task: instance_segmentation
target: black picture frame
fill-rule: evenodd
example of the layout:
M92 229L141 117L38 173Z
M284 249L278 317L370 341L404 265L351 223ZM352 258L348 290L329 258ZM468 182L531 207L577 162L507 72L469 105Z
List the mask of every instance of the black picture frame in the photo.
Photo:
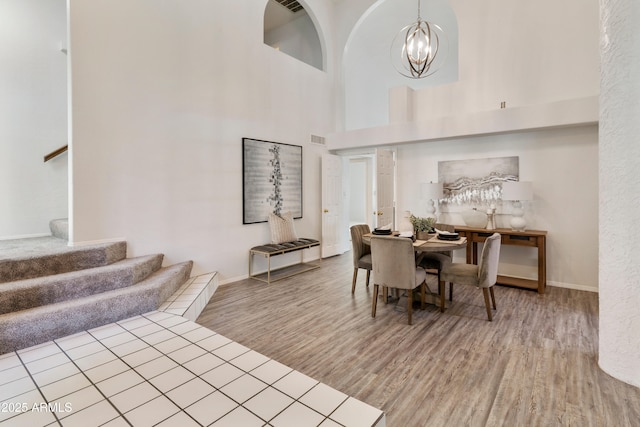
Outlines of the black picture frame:
M302 167L303 163L302 146L262 140L245 137L242 141L243 179L243 224L250 224L267 222L269 213L274 213L278 214L290 211L295 219L302 218L303 210L303 188L302 184L303 172Z

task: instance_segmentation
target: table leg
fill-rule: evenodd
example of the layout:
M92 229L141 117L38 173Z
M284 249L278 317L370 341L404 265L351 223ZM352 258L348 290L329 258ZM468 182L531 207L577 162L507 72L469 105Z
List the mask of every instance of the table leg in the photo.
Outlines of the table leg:
M546 252L545 239L540 237L537 239L538 253L538 294L544 294L546 287Z

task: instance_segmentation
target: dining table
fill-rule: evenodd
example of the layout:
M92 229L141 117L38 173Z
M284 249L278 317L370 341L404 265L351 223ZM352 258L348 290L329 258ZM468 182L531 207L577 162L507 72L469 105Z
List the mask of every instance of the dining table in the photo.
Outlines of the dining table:
M368 233L363 235L363 242L370 245L371 238L377 236L391 236L399 238L411 238L413 241L413 246L416 253L416 265L420 264L423 257L430 252L447 252L459 249L464 249L467 245L467 237L460 237L456 240L446 240L438 237L438 233L434 233L432 236L425 240L416 239L412 236L406 236L396 230L388 234L384 234ZM426 302L437 306L439 302L441 311L444 310L446 302L445 301L444 292L441 293L432 291L427 282L427 293ZM406 306L401 300L403 296L399 296L396 300L396 309L401 309ZM434 273L437 275L437 271Z
M448 251L466 248L467 242L466 237L461 237L456 240L450 240L440 239L437 233L434 233L429 239L425 240L412 239L415 251L419 253L438 252ZM366 244L370 244L370 240L372 236L392 236L400 238L411 238L409 237L405 237L399 232L395 231L388 235L382 234L368 233L363 235L363 242Z

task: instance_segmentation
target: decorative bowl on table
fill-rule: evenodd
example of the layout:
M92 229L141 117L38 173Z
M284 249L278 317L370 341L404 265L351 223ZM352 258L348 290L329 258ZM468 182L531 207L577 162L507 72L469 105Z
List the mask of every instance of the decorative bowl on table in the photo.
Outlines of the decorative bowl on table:
M479 211L475 209L472 209L461 212L462 219L468 227L479 228L486 228L488 222L488 218L486 213Z
M389 229L383 229L375 228L372 233L372 234L377 235L391 235L392 233L393 232Z
M438 238L439 240L452 241L456 241L460 239L459 233L452 232L448 232L446 233L438 233Z

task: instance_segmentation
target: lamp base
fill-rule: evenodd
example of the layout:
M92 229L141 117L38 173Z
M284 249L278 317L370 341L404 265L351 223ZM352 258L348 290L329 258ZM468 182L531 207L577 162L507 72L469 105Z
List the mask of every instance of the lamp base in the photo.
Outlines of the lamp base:
M513 231L525 231L526 229L526 222L523 217L519 217L513 216L510 221L510 225Z
M436 215L436 211L435 204L433 199L430 199L428 203L427 202L426 214L427 212L427 217L435 218L437 219Z
M514 201L513 204L514 210L511 218L510 223L512 230L517 231L525 231L526 227L526 221L523 216L524 212L519 201Z

